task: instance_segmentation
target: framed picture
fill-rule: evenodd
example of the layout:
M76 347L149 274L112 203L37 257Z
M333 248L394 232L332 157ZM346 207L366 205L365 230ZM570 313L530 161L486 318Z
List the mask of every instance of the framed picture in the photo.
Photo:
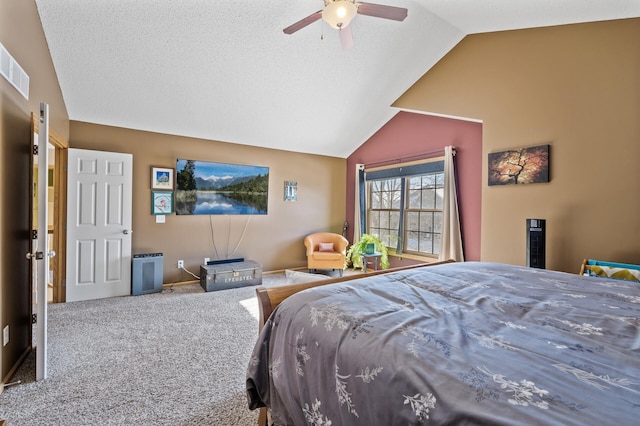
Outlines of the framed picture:
M297 199L297 181L284 181L284 201L296 201Z
M488 158L488 186L503 185L541 183L549 182L549 151L550 145L541 145L532 147L511 149L499 152L489 153Z
M151 189L169 190L173 190L174 174L174 169L168 168L152 167L151 178Z
M173 192L165 191L152 191L152 215L163 215L172 214L174 210L174 201Z
M176 159L176 176L175 209L176 215L266 215L268 207L269 177L269 167L184 159Z

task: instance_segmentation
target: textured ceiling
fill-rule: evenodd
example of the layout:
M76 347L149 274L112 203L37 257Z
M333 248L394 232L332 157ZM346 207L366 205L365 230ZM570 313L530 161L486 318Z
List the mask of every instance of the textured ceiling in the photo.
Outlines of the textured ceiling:
M373 0L377 3L408 8L408 17L403 23L360 15L351 23L355 48L346 51L341 48L337 32L320 20L292 35L285 35L281 29L323 8L322 0L36 0L70 120L345 158L397 113L390 105L467 34L640 16L640 0Z

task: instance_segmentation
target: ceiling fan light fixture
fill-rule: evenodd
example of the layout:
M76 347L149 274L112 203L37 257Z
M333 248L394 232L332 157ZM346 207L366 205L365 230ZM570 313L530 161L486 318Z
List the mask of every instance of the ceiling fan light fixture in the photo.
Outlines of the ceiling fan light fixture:
M336 29L346 28L357 14L357 6L353 1L347 0L334 0L328 2L322 12L322 16L323 20Z

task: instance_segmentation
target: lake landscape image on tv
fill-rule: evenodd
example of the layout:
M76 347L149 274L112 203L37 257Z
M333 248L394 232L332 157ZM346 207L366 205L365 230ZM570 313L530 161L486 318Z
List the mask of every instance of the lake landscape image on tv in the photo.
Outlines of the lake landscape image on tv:
M240 215L244 214L257 215L267 214L269 167L230 164L192 160L178 159L176 166L176 179L175 212L179 215Z

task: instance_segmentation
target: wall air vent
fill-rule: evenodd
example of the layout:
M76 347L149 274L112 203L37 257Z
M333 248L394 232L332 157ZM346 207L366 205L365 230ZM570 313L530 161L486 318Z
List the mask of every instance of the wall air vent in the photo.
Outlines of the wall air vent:
M29 77L26 73L13 57L9 53L0 42L0 74L10 83L28 100L29 98Z

